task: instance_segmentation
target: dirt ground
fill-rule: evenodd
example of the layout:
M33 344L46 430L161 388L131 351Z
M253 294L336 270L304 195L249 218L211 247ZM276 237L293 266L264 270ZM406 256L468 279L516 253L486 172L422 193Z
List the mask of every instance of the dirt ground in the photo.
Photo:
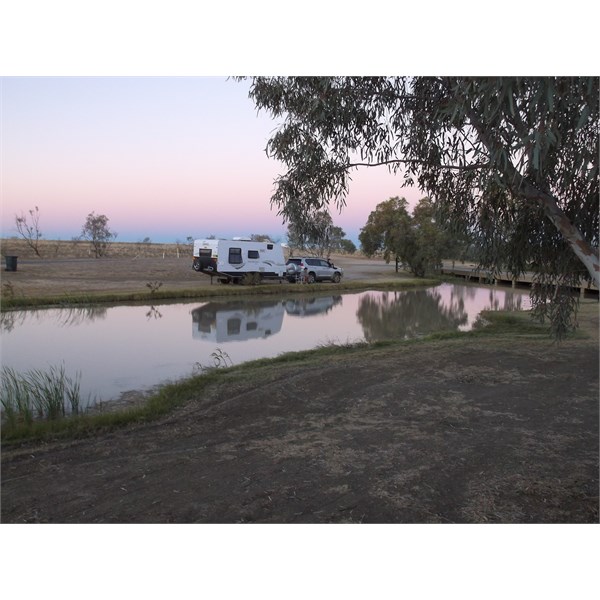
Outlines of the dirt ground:
M8 447L2 451L2 522L11 523L598 523L599 416L598 401L598 302L588 301L582 313L582 327L589 335L556 345L549 340L493 338L448 339L338 354L327 360L264 367L258 383L232 371L189 403L163 418L83 439ZM27 260L1 281L25 292L63 290L143 288L149 280L169 281L169 286L209 285L209 280L193 272L185 258L114 259L100 260ZM339 259L349 279L393 277L393 268L378 261Z
M79 258L38 259L34 258L18 259L17 270L8 272L4 270L0 273L0 280L2 284L2 295L9 294L17 296L55 296L63 299L70 294L148 292L147 284L151 282L162 282L161 290L187 290L211 285L211 277L193 271L191 258L182 253L179 258L175 256L139 257ZM394 278L395 273L394 264L386 265L384 261L345 256L340 257L334 256L334 262L345 269L344 278L348 280ZM212 285L216 286L220 285L215 278Z

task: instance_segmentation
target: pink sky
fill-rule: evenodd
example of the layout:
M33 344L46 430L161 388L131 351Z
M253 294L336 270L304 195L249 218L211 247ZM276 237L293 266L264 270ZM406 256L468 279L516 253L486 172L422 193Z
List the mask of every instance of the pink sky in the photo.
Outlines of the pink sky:
M264 232L283 240L287 229L270 205L274 180L282 166L267 157L263 149L277 123L256 109L247 95L248 84L221 77L6 77L1 80L2 110L2 238L16 235L15 216L39 206L40 227L46 239L71 239L79 234L88 212L107 215L110 228L118 233L118 241L138 241L148 236L152 241L167 242L212 234L224 237ZM340 215L332 205L332 219L355 241L375 205L398 194L414 202L423 195L414 189L402 189L402 178L390 175L383 167L354 173L346 207Z

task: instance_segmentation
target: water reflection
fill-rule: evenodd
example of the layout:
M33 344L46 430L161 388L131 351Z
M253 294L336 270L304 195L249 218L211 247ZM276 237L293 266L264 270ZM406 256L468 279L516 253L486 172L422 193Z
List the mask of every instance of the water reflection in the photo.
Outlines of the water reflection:
M342 295L334 296L310 297L303 297L299 299L287 300L285 306L286 313L293 316L308 317L318 314L327 314L337 305L341 304L342 300Z
M85 307L71 307L59 309L51 309L53 312L53 319L59 327L66 327L80 325L83 323L106 318L108 309L106 306L87 306ZM24 325L29 321L42 320L46 321L48 314L48 309L42 310L22 310L8 311L0 313L0 331L5 332L10 332L16 327Z
M158 319L162 318L162 314L158 308L154 306L151 306L146 314L146 318L149 320L154 319Z
M369 294L363 297L360 302L357 317L363 328L365 340L369 341L412 338L438 331L454 330L467 323L468 316L465 310L463 298L459 298L449 303L445 303L439 291L420 290L408 292L396 292L375 296Z
M2 364L22 372L64 363L69 377L81 372L82 395L103 400L113 399L130 390L147 390L158 384L190 375L196 364L209 365L218 347L237 365L245 361L276 356L284 352L310 349L323 344L408 338L442 330L470 329L484 309L529 309L529 298L522 291L444 284L431 289L400 292L365 292L341 295L293 296L277 299L237 299L232 301L197 303L156 303L152 305L89 307L4 312L0 315Z
M274 301L238 300L231 302L210 302L191 311L192 319L192 336L197 339L214 341L220 343L234 341L242 341L268 337L280 332L285 315L296 317L313 317L317 315L326 315L336 306L342 303L342 295L324 296L305 297Z
M360 300L357 317L363 328L365 340L370 341L413 338L436 332L463 330L470 330L481 311L488 310L501 310L510 311L526 309L530 307L529 297L519 292L515 293L505 290L481 288L463 285L444 285L425 290L365 294Z
M192 337L200 339L218 342L241 341L259 338L265 338L279 332L283 323L284 309L282 301L271 302L263 301L245 301L239 300L234 302L212 302L191 311L192 317Z

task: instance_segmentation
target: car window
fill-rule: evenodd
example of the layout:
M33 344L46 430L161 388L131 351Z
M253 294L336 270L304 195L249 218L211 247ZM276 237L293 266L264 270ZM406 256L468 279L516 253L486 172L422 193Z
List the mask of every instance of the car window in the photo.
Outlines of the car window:
M308 259L306 260L307 264L308 264L312 266L318 266L318 261L317 261L314 259Z

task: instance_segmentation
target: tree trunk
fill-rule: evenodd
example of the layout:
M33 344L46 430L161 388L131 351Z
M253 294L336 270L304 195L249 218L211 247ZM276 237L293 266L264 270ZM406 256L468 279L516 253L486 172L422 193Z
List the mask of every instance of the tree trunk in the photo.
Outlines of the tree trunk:
M598 253L583 237L579 231L570 221L559 206L553 196L538 189L533 185L525 180L510 161L504 168L504 173L507 177L507 181L512 182L511 186L513 193L527 200L535 202L543 207L545 214L563 236L586 268L595 284L600 288L600 264ZM490 137L472 108L468 108L467 114L480 139L488 149L493 156L503 145Z
M591 245L583 237L579 231L571 222L560 208L555 200L550 194L544 193L525 181L522 181L522 187L519 193L527 199L534 201L542 206L545 214L551 221L571 247L576 255L583 263L596 285L600 288L600 262L598 254Z

